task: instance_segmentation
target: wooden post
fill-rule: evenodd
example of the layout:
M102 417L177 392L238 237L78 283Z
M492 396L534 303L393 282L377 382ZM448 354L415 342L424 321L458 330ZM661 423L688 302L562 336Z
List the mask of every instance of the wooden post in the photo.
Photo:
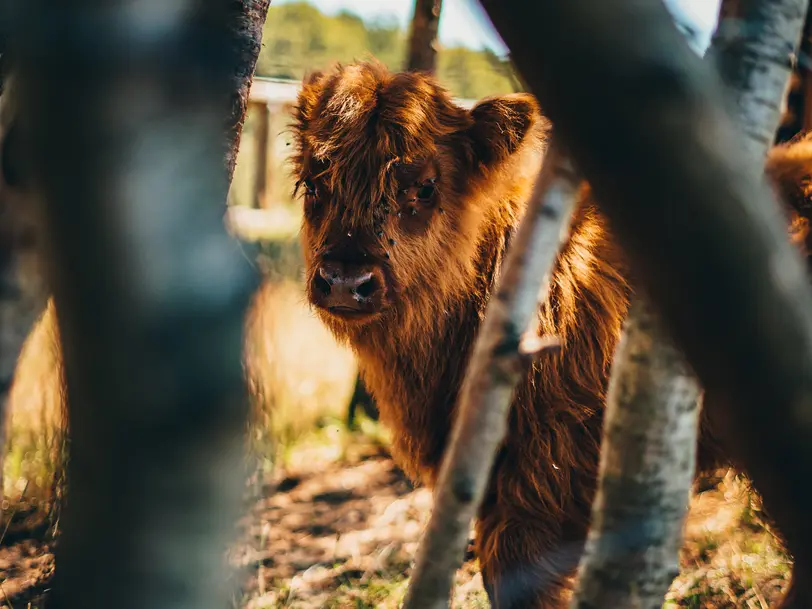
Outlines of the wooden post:
M266 103L258 102L250 102L257 114L257 127L254 139L256 150L253 197L252 203L254 208L267 208L268 190L268 168L269 120L270 108Z

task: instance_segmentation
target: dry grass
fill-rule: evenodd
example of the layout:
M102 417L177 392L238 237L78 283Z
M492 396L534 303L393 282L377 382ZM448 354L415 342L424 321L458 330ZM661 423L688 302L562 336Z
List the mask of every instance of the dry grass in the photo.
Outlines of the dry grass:
M65 448L64 419L61 372L53 306L49 305L24 344L14 381L10 392L7 425L6 453L3 462L4 482L3 497L13 501L50 506L59 490L59 482L63 468Z
M338 345L305 304L301 285L288 279L276 283L266 283L258 293L248 323L247 366L252 392L256 397L251 438L260 453L285 461L288 450L328 422L341 420L352 392L356 366L349 350Z

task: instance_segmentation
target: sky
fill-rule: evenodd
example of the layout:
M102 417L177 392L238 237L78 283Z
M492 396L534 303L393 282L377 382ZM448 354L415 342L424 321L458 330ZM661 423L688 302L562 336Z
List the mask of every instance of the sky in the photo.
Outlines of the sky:
M440 42L445 46L463 45L475 49L488 48L502 56L507 52L504 44L498 36L476 0L443 0L439 31ZM411 18L414 4L412 0L307 0L327 14L335 14L342 10L347 10L360 16L366 20L385 19L395 20L405 28ZM699 45L704 49L708 42L718 14L718 0L665 0L673 13L679 12L699 33ZM274 0L275 5L295 0Z

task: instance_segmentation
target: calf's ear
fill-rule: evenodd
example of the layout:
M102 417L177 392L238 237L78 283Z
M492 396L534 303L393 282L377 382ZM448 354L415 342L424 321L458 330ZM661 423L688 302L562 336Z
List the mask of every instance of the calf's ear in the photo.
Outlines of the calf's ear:
M482 100L469 111L474 122L468 130L475 160L486 167L493 167L505 161L521 147L530 138L536 138L540 135L539 131L546 125L535 97L525 93L519 93Z

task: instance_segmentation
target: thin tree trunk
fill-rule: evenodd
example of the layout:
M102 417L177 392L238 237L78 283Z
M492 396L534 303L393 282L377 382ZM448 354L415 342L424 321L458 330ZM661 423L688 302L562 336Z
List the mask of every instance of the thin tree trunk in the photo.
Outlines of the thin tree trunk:
M579 572L576 592L571 605L575 609L591 609L615 607L634 607L640 609L660 609L664 594L678 572L678 551L695 465L699 388L680 351L673 346L656 313L645 298L638 295L631 306L613 364L604 418L599 485L593 506L591 526Z
M224 550L232 532L242 486L239 474L247 406L241 361L244 315L256 278L227 233L221 219L267 2L153 3L25 0L17 3L14 44L20 58L20 129L32 162L34 191L41 206L50 284L54 292L64 356L72 447L68 471L71 497L64 512L51 607L87 607L222 609L226 604ZM58 26L57 45L43 15Z
M759 173L753 171L748 138L739 134L724 109L723 85L714 68L698 59L684 42L662 4L620 0L607 4L584 0L543 0L527 5L514 0L482 0L489 16L512 52L512 56L584 172L653 302L708 393L715 393L714 412L720 434L734 459L745 466L773 511L795 557L809 565L812 531L808 511L812 498L808 482L812 472L812 300L812 293L799 254L787 241L786 224L774 195ZM602 92L602 113L594 114L587 107L596 90ZM571 38L590 42L574 49Z
M707 57L715 63L733 101L739 130L746 135L746 150L756 158L756 167L762 167L767 154L773 144L780 120L784 94L792 69L792 58L798 47L803 29L808 1L804 0L723 0L721 7L718 27L713 37Z
M477 337L458 401L457 413L436 486L434 508L419 548L410 586L404 604L404 609L438 609L447 607L454 573L461 564L467 544L470 525L483 496L498 446L504 439L507 429L507 414L515 386L521 374L520 359L557 345L556 337L536 337L533 323L538 310L540 296L546 296L546 284L561 243L568 238L578 179L559 149L554 135L525 213L503 265L497 291L489 300L482 327Z
M412 71L423 71L431 73L436 72L437 54L437 41L439 22L442 4L442 0L415 0L415 8L410 30L408 45L407 70Z
M233 177L249 100L250 88L262 44L262 33L271 0L228 0L229 6L228 22L229 34L229 43L232 47L232 62L229 67L231 74L231 91L232 101L231 110L226 121L223 144L228 183L230 185Z

